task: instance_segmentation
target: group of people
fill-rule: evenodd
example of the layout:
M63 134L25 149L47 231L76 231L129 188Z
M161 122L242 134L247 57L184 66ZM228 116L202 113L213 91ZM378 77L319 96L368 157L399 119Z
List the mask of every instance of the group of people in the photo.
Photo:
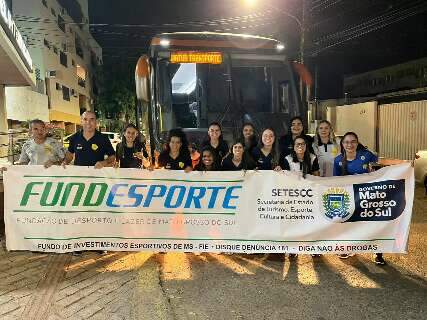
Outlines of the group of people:
M213 121L209 126L206 139L198 152L194 144L190 145L184 132L180 129L170 130L165 147L157 158L157 167L172 170L199 171L273 170L278 171L287 170L301 173L304 178L307 174L325 177L360 174L370 172L372 163L377 162L377 157L363 145L359 141L357 134L349 131L340 139L335 136L332 124L325 119L319 123L314 138L306 134L302 117L293 117L290 122L288 133L278 139L274 128L266 128L262 130L258 140L254 124L247 123L242 126L240 138L230 144L223 137L221 125ZM67 151L57 140L47 137L47 131L44 122L40 120L30 121L30 132L32 137L23 145L21 154L17 164L43 165L47 167L54 165L68 166L72 161L75 166L93 166L97 168L116 166L122 168L146 168L153 169L145 146L141 141L139 131L134 125L129 124L124 128L121 142L114 149L108 137L97 131L97 120L94 112L86 111L81 116L82 130L72 136ZM376 254L375 262L381 265L385 264L382 254ZM342 254L339 258L349 258L349 254Z

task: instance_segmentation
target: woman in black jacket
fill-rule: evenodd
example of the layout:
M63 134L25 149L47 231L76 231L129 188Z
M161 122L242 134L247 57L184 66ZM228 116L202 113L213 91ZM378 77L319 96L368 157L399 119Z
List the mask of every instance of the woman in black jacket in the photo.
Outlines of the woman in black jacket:
M122 168L143 168L143 161L146 161L148 164L148 154L145 145L141 141L139 132L135 125L131 124L127 124L123 131L122 137L122 141L116 145L116 166Z

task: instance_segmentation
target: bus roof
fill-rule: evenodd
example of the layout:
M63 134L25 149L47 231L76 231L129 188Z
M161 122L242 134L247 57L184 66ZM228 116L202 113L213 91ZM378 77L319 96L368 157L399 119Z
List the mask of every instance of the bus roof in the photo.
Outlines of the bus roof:
M280 42L274 39L264 37L242 34L207 32L176 32L174 33L164 33L156 35L152 40L151 43L152 48L158 47L162 47L162 40L167 42L168 47L191 48L216 48L255 49L259 49L276 50Z

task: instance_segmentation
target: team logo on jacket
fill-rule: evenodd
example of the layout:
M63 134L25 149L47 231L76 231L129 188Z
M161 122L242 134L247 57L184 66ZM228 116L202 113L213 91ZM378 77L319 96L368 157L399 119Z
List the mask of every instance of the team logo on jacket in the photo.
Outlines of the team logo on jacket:
M98 148L99 147L95 144L92 144L91 146L92 150L96 151Z
M350 207L351 205L350 194L345 189L341 188L329 188L323 193L322 198L322 202L325 216L334 222L340 223L345 221L351 217L352 211Z
M184 168L184 163L183 162L179 162L178 164L179 168L182 168L180 169Z

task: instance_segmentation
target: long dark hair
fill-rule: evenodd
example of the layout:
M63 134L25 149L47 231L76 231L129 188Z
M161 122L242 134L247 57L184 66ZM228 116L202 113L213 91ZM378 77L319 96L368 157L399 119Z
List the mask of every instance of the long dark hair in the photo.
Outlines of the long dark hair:
M343 142L346 137L351 135L355 137L358 143L356 150L356 152L367 149L366 146L365 146L360 143L359 144L359 139L357 134L353 132L346 132L342 138L340 142L341 151L342 157L342 166L341 175L343 176L348 174L348 166L347 168L348 162L347 155L344 147Z
M171 129L168 134L167 143L166 141L165 149L161 152L164 153L169 154L170 152L170 144L172 137L177 137L179 138L181 142L181 146L179 152L179 156L191 157L190 156L190 154L188 146L188 141L186 135L182 130L183 129L176 128L175 129Z
M256 164L252 157L247 149L245 149L244 140L240 139L239 139L231 145L230 149L230 153L228 156L228 157L232 162L232 160L234 157L233 150L233 146L237 144L241 144L243 147L242 162L241 160L242 166L242 168L245 170L250 170L256 167Z
M244 148L248 151L250 151L255 147L256 147L258 143L257 141L257 137L255 132L255 128L253 124L248 122L247 122L243 124L240 134L241 133L239 140L240 142L244 142L243 143ZM246 145L246 140L243 134L243 129L247 126L249 126L253 128L254 134L250 137L249 144L250 145Z
M264 146L262 139L263 133L267 130L269 130L273 132L274 136L274 141L272 147L271 153L272 157L272 164L273 170L278 164L279 166L279 158L278 143L278 139L275 130L271 127L265 127L261 132L259 140L259 149L262 149Z
M305 130L306 131L305 125L302 117L300 116L295 116L291 118L289 124L288 130L288 134L292 137L292 130L291 132L292 122L295 120L300 120L302 124L303 128L303 129L300 135L304 135L306 134Z
M309 143L305 136L301 135L296 137L293 141L293 145L291 153L293 163L298 163L300 162L298 158L294 148L295 146L295 140L300 139L304 140L306 147L306 149L304 153L303 162L301 163L302 167L303 178L306 174L311 173L312 169L312 166L310 153L308 143Z
M214 122L216 121L209 123L208 129L208 131L211 126L218 126L221 132L221 133L218 140L219 140L220 145L221 143L224 139L223 140L222 128L219 122ZM207 136L203 143L204 144L210 144L210 137L208 133Z
M146 153L145 146L141 140L140 135L140 133L137 127L133 124L129 123L124 128L122 132L121 141L116 147L118 156L118 158L124 158L124 149L127 145L125 134L125 133L127 129L132 128L136 130L137 131L137 135L135 138L132 149L133 149L133 153L137 152L141 152L143 149L145 154Z
M213 148L209 145L203 147L200 153L200 160L195 169L197 171L208 171L204 163L203 162L203 153L206 152L210 152L212 156L213 159L212 168L210 171L216 171L220 170L220 166L219 162L217 158L217 154Z

